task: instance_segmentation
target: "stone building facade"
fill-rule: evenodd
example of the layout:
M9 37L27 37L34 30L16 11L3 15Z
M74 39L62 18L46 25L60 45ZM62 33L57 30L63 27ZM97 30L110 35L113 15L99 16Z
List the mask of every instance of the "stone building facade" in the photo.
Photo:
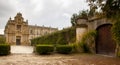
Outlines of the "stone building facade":
M7 23L5 27L4 34L5 34L6 42L12 45L31 45L30 40L34 38L39 37L44 35L49 34L58 30L57 28L46 27L42 26L38 26L34 25L36 26L32 25L28 25L28 21L24 21L24 18L23 18L21 13L17 13L17 14L14 18L14 20L13 20L10 18Z

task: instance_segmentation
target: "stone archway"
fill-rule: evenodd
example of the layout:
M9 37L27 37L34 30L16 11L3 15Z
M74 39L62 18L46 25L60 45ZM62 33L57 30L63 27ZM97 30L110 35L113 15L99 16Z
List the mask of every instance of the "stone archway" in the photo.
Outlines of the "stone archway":
M116 46L114 40L112 38L111 27L113 26L110 24L104 24L100 26L96 29L98 31L98 35L96 39L96 53L100 54L111 55L115 55L115 50Z

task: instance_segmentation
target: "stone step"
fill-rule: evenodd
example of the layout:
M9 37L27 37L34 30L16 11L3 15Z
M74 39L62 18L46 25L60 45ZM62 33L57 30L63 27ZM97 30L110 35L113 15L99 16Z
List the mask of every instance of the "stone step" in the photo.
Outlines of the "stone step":
M16 45L12 45L11 48L11 53L20 54L25 54L23 53L28 54L34 53L33 52L33 46L26 46Z

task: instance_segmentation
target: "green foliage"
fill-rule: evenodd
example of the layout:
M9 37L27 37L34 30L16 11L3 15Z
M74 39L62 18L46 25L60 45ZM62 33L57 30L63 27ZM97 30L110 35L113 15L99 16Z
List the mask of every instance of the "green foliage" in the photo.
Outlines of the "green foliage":
M78 49L80 46L79 47L78 43L72 43L73 49L73 51L71 52L75 53L79 52Z
M107 18L111 18L115 19L120 17L119 13L120 15L120 0L106 0L106 2L103 7L102 9L105 14Z
M112 31L113 37L116 42L120 44L120 20L119 20L115 22L114 23L112 27Z
M52 33L51 35L47 35L40 37L32 39L31 42L32 45L39 44L52 44L56 43L58 37L57 33Z
M91 30L93 31L90 31L84 34L81 41L78 43L78 47L80 47L78 49L83 52L88 53L94 53L95 46L94 42L95 44L95 39L97 35L97 32L95 30Z
M58 37L59 37L57 41L55 42L58 44L67 44L68 43L66 39L66 33L68 32L64 31L61 31L63 32L59 32Z
M89 20L87 19L95 16L100 17L101 16L101 12L98 12L96 11L97 7L93 6L92 7L90 10L83 10L78 13L74 13L71 18L71 22L72 26L76 26L77 24L77 20L80 19L84 19Z
M46 44L61 44L62 45L75 42L76 40L76 36L75 38L76 34L76 30L75 27L71 27L71 28L61 30L61 31L56 32L49 35L47 35L33 39L31 41L32 45L39 44L43 44L41 43Z
M78 13L74 13L71 18L71 22L72 26L76 26L77 24L77 22L76 22L79 18L83 18L87 19L88 17L89 11L87 10L83 10L81 11L77 14Z
M99 8L99 9L102 14L102 16L107 18L113 22L112 31L113 37L117 44L115 44L119 46L117 47L116 45L116 56L119 51L120 53L120 50L118 49L120 45L120 0L87 0L90 7L91 9L93 5L98 8L96 10Z
M0 44L0 55L6 55L10 54L10 45L6 44Z
M88 4L90 7L90 9L91 13L95 13L96 12L98 8L102 8L104 4L103 5L103 1L105 2L105 0L92 0L87 0Z
M81 52L86 53L90 53L90 49L88 45L87 44L83 42L79 42L79 47L81 48L79 48Z
M86 42L86 40L91 40L92 42L92 38L96 38L97 34L97 31L93 30L90 31L84 34L82 38L82 42Z
M50 53L54 51L54 49L53 45L42 45L38 44L37 46L36 44L35 51L36 53L41 54L46 54Z
M77 25L76 21L78 16L76 13L74 13L71 18L71 22L72 26L76 26Z
M5 38L4 37L0 37L0 44L5 44Z
M58 53L67 54L71 53L72 51L73 46L71 45L58 45L56 48L56 50Z
M113 23L112 30L111 28L112 32L112 34L114 41L115 39L116 45L116 56L120 57L120 48L119 50L120 46L120 19L119 19L114 22Z
M120 52L119 53L118 51L117 56L120 57Z
M87 0L88 4L89 4L91 13L93 13L93 14L97 11L103 13L102 15L103 15L108 18L111 18L116 19L117 16L117 18L120 17L119 13L120 15L120 0ZM98 11L98 9L99 9L99 10Z

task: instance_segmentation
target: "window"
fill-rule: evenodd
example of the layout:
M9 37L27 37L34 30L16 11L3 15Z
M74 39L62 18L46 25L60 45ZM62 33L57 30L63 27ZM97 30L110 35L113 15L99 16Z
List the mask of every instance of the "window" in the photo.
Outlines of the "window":
M33 34L33 30L30 30L30 34Z
M47 30L46 32L45 30L45 34L48 34Z
M20 30L21 32L21 25L17 25L17 30Z

